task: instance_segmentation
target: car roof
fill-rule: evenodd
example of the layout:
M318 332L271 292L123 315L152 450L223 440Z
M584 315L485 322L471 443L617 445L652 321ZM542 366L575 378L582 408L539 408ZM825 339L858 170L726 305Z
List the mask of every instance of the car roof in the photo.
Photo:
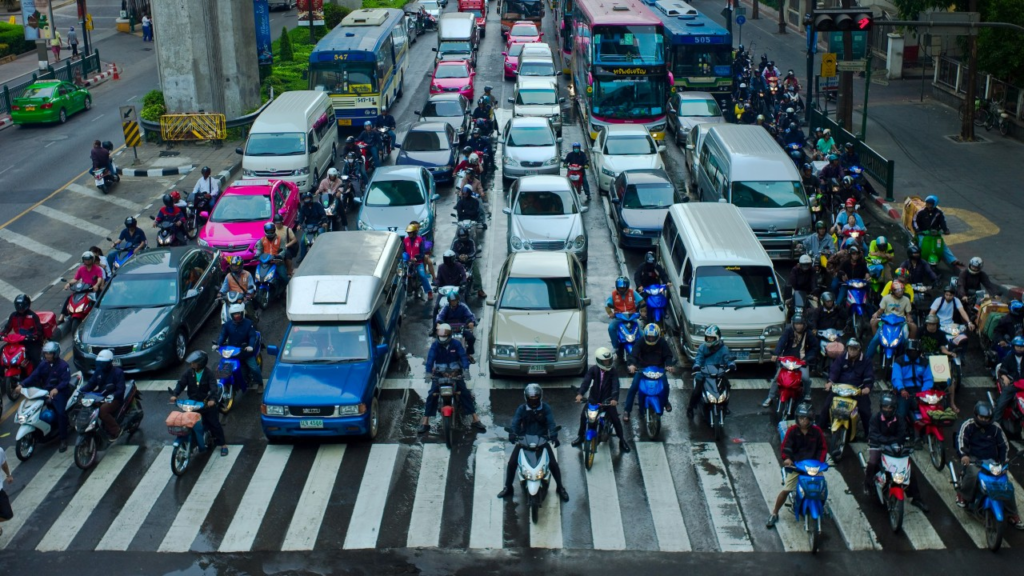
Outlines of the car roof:
M602 127L603 130L607 132L608 135L621 135L640 134L649 135L649 132L644 125L626 124L610 124Z
M674 186L666 171L662 169L630 169L622 172L627 183L630 184L656 184L665 183Z
M421 122L412 124L409 129L409 132L446 132L446 127L450 125L446 122L434 121L427 122Z
M530 251L514 253L509 256L510 263L509 272L509 278L555 278L570 277L569 261L570 255L565 252Z
M59 80L40 80L32 83L29 88L38 86L45 87L49 87L58 85L64 83Z
M531 175L519 178L518 183L518 192L525 192L561 190L571 190L571 186L565 176L546 175Z
M443 93L439 94L433 94L428 97L428 102L443 101L460 101L460 99L465 98L461 94L455 93Z
M515 117L511 119L511 127L537 127L539 126L550 127L550 123L548 119L544 117Z
M557 85L554 79L547 77L525 77L520 77L517 81L517 87L522 88L536 89L549 88L557 90Z
M539 28L535 22L528 20L523 20L519 21L515 21L512 26L521 25L530 25Z
M118 278L127 275L164 274L177 273L180 262L187 255L199 249L195 246L186 246L182 247L170 247L149 249L134 256L123 265L118 272Z
M710 93L704 92L695 92L683 91L679 93L682 100L715 100L714 96Z
M437 62L437 67L443 66L464 65L469 65L472 63L468 60L464 59L458 60L445 60Z
M381 166L374 171L371 181L382 180L388 181L409 180L414 180L418 181L421 177L421 167L417 166L406 166Z
M248 195L266 195L270 193L271 189L283 181L278 180L262 179L243 179L232 183L222 192L222 196L227 194Z

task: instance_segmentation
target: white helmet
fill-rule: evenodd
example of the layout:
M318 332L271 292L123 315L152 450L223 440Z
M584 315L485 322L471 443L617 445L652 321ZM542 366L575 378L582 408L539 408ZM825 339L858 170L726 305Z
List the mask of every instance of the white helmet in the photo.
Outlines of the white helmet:
M84 251L81 257L82 261L87 260L95 260L96 258L95 254L90 251Z
M337 169L333 167L331 167L328 171L327 173L328 177L337 177L339 173Z
M595 352L595 362L602 371L608 371L612 369L613 365L613 359L611 350L606 347L600 347Z
M114 356L111 349L105 349L100 351L96 358L96 362L113 362Z
M245 309L244 304L237 303L233 304L229 308L229 316L233 316L236 314L242 314L244 317Z

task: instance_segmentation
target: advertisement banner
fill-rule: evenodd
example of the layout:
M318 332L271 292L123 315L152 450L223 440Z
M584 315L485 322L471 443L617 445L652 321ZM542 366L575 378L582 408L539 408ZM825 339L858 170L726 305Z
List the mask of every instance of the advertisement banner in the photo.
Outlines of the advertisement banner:
M298 22L298 26L310 26L311 24L315 26L324 26L324 21L323 0L297 0Z
M24 29L25 39L31 41L42 39L48 39L52 37L51 17L52 13L50 7L51 0L22 0L22 14L24 25Z
M253 0L254 5L256 44L258 59L258 65L264 66L273 64L272 42L269 13L269 0Z

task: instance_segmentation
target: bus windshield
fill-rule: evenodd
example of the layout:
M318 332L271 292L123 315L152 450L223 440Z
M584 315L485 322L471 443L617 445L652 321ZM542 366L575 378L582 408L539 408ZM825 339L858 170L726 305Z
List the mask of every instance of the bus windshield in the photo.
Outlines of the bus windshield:
M651 64L659 64L664 62L664 38L655 26L602 26L594 29L593 42L597 52L595 60L609 62L639 62Z
M376 64L371 62L343 62L339 63L312 64L312 86L323 87L329 94L363 94L376 92L377 88L376 72L377 68Z
M676 76L685 77L729 77L731 73L731 47L727 45L683 45L672 47L673 62L672 71Z
M656 116L664 113L664 106L667 99L666 82L664 78L654 78L617 76L605 78L596 78L594 82L594 90L591 98L593 114L609 118L628 119L645 116Z
M541 19L543 12L543 4L542 0L509 0L503 4L502 14L518 14L521 19Z

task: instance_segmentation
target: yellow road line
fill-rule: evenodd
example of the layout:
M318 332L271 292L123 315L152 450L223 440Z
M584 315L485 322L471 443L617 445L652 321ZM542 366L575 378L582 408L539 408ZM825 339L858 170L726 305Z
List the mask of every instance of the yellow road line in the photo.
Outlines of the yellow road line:
M963 221L968 227L968 231L944 236L945 243L950 246L969 242L989 237L994 236L1000 233L1000 228L981 214L968 210L956 208L942 208L947 216L953 216Z

